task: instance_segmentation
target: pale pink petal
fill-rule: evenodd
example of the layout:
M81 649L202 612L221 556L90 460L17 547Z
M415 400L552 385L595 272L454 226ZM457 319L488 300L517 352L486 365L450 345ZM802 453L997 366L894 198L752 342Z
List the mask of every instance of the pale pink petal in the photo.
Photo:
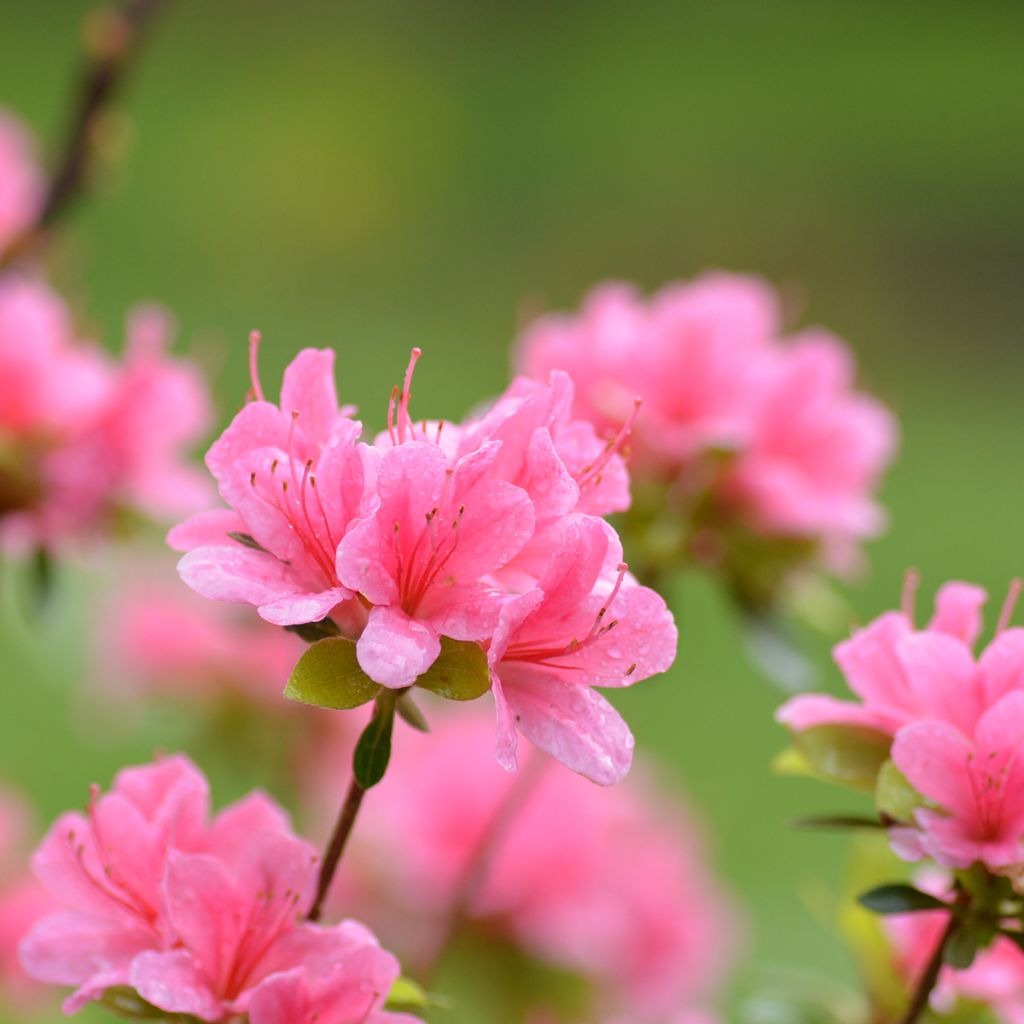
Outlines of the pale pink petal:
M410 685L433 664L440 652L440 638L433 629L409 617L398 608L379 606L372 609L365 629L357 643L357 658L364 672L377 682L388 688L399 689Z
M136 958L131 969L130 983L144 1000L169 1013L192 1015L204 1021L220 1021L226 1017L226 1009L210 987L210 980L197 964L193 956L185 950L172 950L165 952L149 951Z
M1024 689L1024 628L1013 628L1004 631L992 641L982 654L979 660L978 670L981 678L985 705L990 707L1006 694Z
M326 441L339 414L334 375L335 352L330 349L302 349L284 371L280 400L280 406L283 414L290 416L294 410L299 413L299 424L307 437Z
M265 621L282 626L315 622L322 620L339 604L352 596L351 592L345 588L335 587L318 593L296 594L289 594L259 605L259 614Z
M314 1018L308 995L305 972L300 966L287 972L275 974L262 981L252 993L248 1001L248 1019L251 1024L311 1024Z
M893 729L893 724L873 710L856 703L837 699L828 695L802 694L790 699L776 711L775 720L795 733L823 725L848 725L889 731Z
M249 403L242 408L228 427L211 447L206 457L206 464L219 483L223 486L230 472L240 464L246 464L251 453L256 450L268 448L286 450L290 416L269 402L259 401ZM234 504L228 497L224 495L229 504Z
M920 709L919 716L940 718L955 725L967 734L971 734L982 708L980 687L975 685L977 670L969 650L959 641L947 635L934 632L922 632L902 639L898 646L898 656Z
M570 684L540 668L518 664L505 664L502 669L505 696L518 730L537 746L568 767L601 785L611 785L625 776L631 766L634 743L630 730L616 710L593 688Z
M123 983L126 978L132 958L159 941L152 930L121 920L106 920L94 915L68 911L45 917L32 928L20 943L19 953L22 965L30 977L49 984L75 986L87 984L93 976L103 975L107 977L117 974Z
M220 812L207 830L206 841L211 852L229 863L234 863L252 841L254 836L266 833L289 834L290 828L288 817L278 804L263 792L255 791Z
M975 799L968 772L968 762L973 749L969 741L952 725L939 721L919 721L904 727L896 736L892 749L893 761L916 790L955 815L970 816L974 813Z
M498 675L491 671L491 688L495 703L496 723L495 756L500 766L509 772L516 772L518 768L518 744L515 720L505 695L503 686Z
M167 535L167 542L173 550L184 552L203 546L224 546L230 532L245 533L245 525L233 509L217 508L195 514L169 531Z
M271 555L236 544L231 546L210 546L195 548L184 555L177 565L182 579L193 589L210 599L262 605L271 605L282 597L304 594L293 580L288 566Z
M397 600L399 595L396 574L395 546L393 532L389 535L385 528L373 517L355 523L340 543L337 551L336 568L338 579L354 592L362 593L368 600L378 605L389 604Z

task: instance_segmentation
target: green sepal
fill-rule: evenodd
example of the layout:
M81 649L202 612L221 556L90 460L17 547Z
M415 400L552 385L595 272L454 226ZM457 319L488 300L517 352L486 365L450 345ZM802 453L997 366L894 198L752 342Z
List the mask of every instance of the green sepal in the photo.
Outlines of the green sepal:
M413 699L410 692L401 693L396 705L396 710L399 716L410 726L420 732L426 733L430 732L429 724L425 716Z
M794 734L794 746L803 756L815 777L869 791L875 789L880 768L889 758L891 738L882 732L858 726L821 725Z
M377 696L373 716L361 735L356 745L353 757L353 768L355 779L364 790L372 788L383 779L390 759L395 706L398 695L396 691L384 689Z
M891 883L878 886L860 895L857 900L861 905L877 914L884 915L941 910L952 911L950 905L937 898L906 883Z
M909 782L893 761L889 759L882 764L878 772L875 790L875 806L879 815L896 822L909 822L913 820L914 811L927 805L927 801Z
M284 697L313 706L336 710L345 710L361 706L374 699L381 690L381 686L364 673L357 661L355 641L342 637L327 637L316 641L304 653L294 668L284 691Z
M428 1009L432 1003L430 995L415 981L405 976L401 976L395 980L386 1000L385 1009L393 1011L418 1011Z
M466 641L459 641L446 637L441 637L441 651L437 659L425 673L418 677L415 684L449 700L468 701L480 697L490 689L491 681L486 654L478 644Z

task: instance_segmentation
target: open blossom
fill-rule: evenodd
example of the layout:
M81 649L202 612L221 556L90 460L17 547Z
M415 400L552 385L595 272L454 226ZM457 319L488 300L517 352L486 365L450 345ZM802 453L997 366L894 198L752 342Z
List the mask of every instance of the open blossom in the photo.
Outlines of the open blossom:
M1012 585L991 641L976 657L974 648L982 628L981 609L988 595L980 588L964 583L949 583L939 591L934 618L925 629L915 629L909 595L903 611L885 614L836 649L836 660L860 701L856 703L818 695L801 695L780 708L778 719L796 733L823 725L869 729L892 740L891 760L929 805L916 810L910 827L892 831L896 851L913 860L926 855L949 867L966 867L978 860L997 872L1024 861L1024 765L1020 758L1020 739L1024 732L1024 629L1009 626L1020 585Z
M26 130L13 116L0 109L0 249L4 248L21 232L28 228L36 216L43 198L44 180L34 154L32 142Z
M145 307L129 318L127 351L119 362L77 335L63 301L43 283L11 274L0 282L0 538L5 548L50 547L68 538L92 534L109 525L118 510L126 508L159 517L190 511L206 498L206 483L184 460L185 451L202 434L210 413L204 382L192 365L167 355L168 322L164 312Z
M169 543L186 552L178 566L185 582L208 598L251 603L268 622L292 626L330 618L355 642L359 666L371 680L396 690L413 685L439 658L443 638L478 644L487 654L499 720L498 758L511 770L515 767L515 730L594 781L613 783L625 773L632 758L632 736L617 714L592 686L623 686L667 669L674 658L677 631L663 601L628 575L614 531L593 515L627 507L628 481L620 452L626 433L602 441L589 423L571 420L572 384L565 374L553 374L548 383L518 379L486 412L459 425L439 420L414 421L409 410L413 369L420 352L414 350L402 388L392 395L387 431L370 444L360 441L361 427L337 401L331 351L304 350L286 370L279 406L266 401L253 365L254 402L245 406L206 457L228 507L199 514L170 532Z
M396 748L392 770L367 804L348 859L342 891L346 904L356 904L383 934L421 960L435 957L453 915L470 918L527 955L585 977L604 1016L619 1011L624 1019L661 1020L675 1011L699 1007L715 995L733 948L733 920L729 905L709 871L693 821L642 776L609 791L597 789L530 749L522 752L527 765L516 779L502 772L491 760L488 716L468 707L434 717L432 735L407 734Z
M838 567L849 561L856 542L878 532L884 520L873 496L880 476L892 455L896 433L892 418L877 401L853 390L853 362L842 343L818 330L784 339L776 298L766 284L749 277L711 272L689 283L670 285L646 300L626 284L596 287L576 316L547 315L527 327L518 344L518 363L525 372L541 379L556 369L568 372L576 384L574 412L610 434L623 427L638 397L642 402L631 436L635 473L642 482L658 482L690 508L703 507L705 519L694 525L726 531L733 522L762 536L804 539L819 545L823 555Z
M0 791L0 1006L30 1007L40 996L40 987L25 974L18 957L18 946L25 933L40 919L54 909L54 902L38 882L29 875L23 858L27 839L27 812L21 800L12 793Z
M247 1010L253 1002L265 1006L264 1024L276 1024L272 998L262 994L265 985L278 991L282 977L301 973L300 992L313 993L307 972L327 971L334 990L325 1019L340 1024L388 1020L379 1010L400 969L363 927L348 921L329 929L301 921L311 902L317 868L316 851L292 834L284 814L265 796L255 793L209 819L207 781L186 758L179 756L120 772L110 793L92 793L87 815L72 812L58 819L32 861L37 875L66 909L41 920L22 942L21 955L26 971L42 982L77 987L64 1006L69 1014L113 988L127 986L158 1009L219 1023Z
M940 1014L953 1013L959 1000L988 1007L1004 1024L1024 1024L1024 953L1011 939L997 938L989 947L979 952L970 968L960 970L944 965L930 1000L931 1006ZM886 916L883 920L896 968L909 988L921 977L932 951L936 948L948 920L948 914L940 910ZM938 897L952 899L948 878L940 872L928 872L916 879L917 887Z

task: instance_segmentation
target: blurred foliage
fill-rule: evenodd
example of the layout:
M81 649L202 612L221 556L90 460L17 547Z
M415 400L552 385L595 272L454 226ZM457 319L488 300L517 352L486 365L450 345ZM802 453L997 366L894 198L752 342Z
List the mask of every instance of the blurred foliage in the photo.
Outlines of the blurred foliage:
M904 452L886 490L893 530L869 551L870 568L848 595L861 620L895 604L904 567L921 567L927 592L946 577L966 577L1000 591L1022 568L1019 499L1021 269L1024 265L1023 5L1006 3L653 2L641 5L584 0L555 4L393 0L339 4L322 0L176 0L151 42L108 140L114 167L54 252L55 274L91 326L113 344L126 308L138 299L160 299L180 316L185 338L216 379L224 418L244 399L246 331L264 329L264 380L271 383L300 344L336 345L342 391L377 429L411 344L424 346L414 407L420 414L458 415L505 382L517 314L574 304L593 281L622 276L648 287L713 266L761 272L780 284L793 317L826 324L856 346L865 380L895 407L905 429ZM790 964L851 981L851 967L828 922L815 919L798 896L810 887L838 889L846 837L787 831L793 815L870 810L870 800L767 770L786 738L771 720L780 695L738 655L743 630L724 596L709 582L691 578L671 593L683 630L678 668L618 698L643 747L658 752L685 782L714 832L722 869L750 905L750 968L740 992L769 965ZM71 696L83 673L88 578L62 570L45 616L28 627L14 607L17 582L7 575L0 647L7 709L0 722L0 774L34 793L43 819L84 800L86 784L168 742L156 727L138 738L76 724ZM51 152L63 120L84 2L0 0L0 100L30 118ZM821 639L809 651L828 688L840 687ZM216 791L225 802L245 783L231 776Z

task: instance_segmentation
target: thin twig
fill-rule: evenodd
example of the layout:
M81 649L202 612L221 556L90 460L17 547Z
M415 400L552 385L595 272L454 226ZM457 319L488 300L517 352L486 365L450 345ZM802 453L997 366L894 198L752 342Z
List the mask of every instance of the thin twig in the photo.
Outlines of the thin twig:
M72 206L86 180L93 153L97 128L117 91L149 25L166 0L125 0L119 6L93 16L99 26L87 46L88 56L80 77L59 158L34 223L18 236L0 256L0 266L13 262L30 251L51 226Z
M353 777L351 781L334 830L322 860L318 877L316 896L307 917L309 921L315 922L319 920L339 863L354 825L366 791Z
M938 981L944 960L944 955L947 947L960 925L960 917L957 911L963 906L965 894L961 892L954 908L950 913L948 921L918 982L906 1012L901 1019L900 1024L915 1024L927 1007L932 993Z

